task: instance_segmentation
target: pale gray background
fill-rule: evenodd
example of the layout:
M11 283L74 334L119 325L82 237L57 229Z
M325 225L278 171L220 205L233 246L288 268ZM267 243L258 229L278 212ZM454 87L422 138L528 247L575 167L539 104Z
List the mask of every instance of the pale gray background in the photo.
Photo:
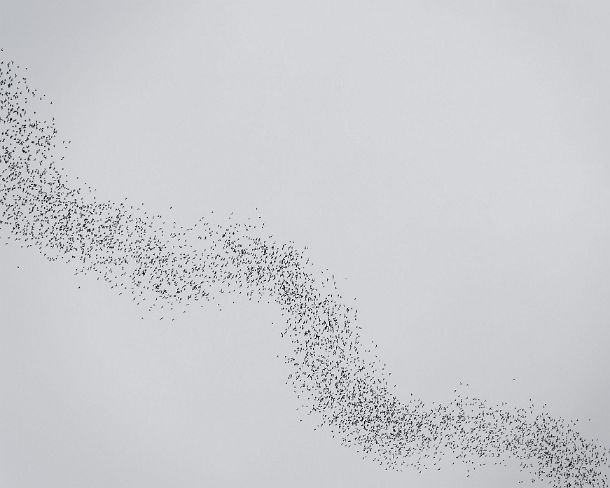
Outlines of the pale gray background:
M610 306L610 222L607 216L610 200L610 4L606 1L256 1L0 1L0 44L11 57L29 68L30 81L53 98L59 129L73 142L65 168L95 186L103 198L128 197L187 225L212 209L249 216L257 205L277 238L309 246L316 261L334 271L347 296L357 296L366 335L376 340L405 398L411 391L428 400L444 400L459 380L470 381L472 393L496 401L548 403L555 416L591 418L581 430L610 444L609 330ZM0 488L253 486L460 487L514 486L518 470L487 469L466 479L461 471L426 474L384 472L296 418L293 393L283 384L285 371L275 355L282 343L270 322L279 318L274 308L240 305L224 310L195 310L171 327L136 308L91 277L73 277L71 269L9 245L0 250Z

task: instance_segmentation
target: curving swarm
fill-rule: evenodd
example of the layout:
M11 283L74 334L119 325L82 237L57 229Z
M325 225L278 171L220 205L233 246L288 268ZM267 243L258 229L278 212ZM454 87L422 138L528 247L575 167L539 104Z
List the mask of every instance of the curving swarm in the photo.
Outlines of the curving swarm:
M221 297L242 295L251 300L275 302L286 324L281 334L291 345L291 354L284 359L291 369L287 379L302 403L302 409L343 443L388 469L438 469L450 461L469 470L489 463L504 464L515 459L531 481L544 480L556 487L607 487L608 450L576 432L576 424L537 408L519 409L504 404L496 405L456 392L454 399L444 404L426 404L412 395L406 402L392 392L386 367L373 352L374 347L360 339L356 308L339 294L333 275L315 266L307 256L307 248L299 249L291 242L281 244L265 233L260 218L240 223L232 220L216 225L203 218L190 227L180 226L129 202L98 201L92 187L71 185L63 169L57 166L68 143L61 141L53 119L46 119L35 110L38 105L49 108L44 96L29 86L22 70L2 53L0 60L0 230L7 240L37 251L53 262L59 260L74 266L77 272L93 274L120 293L131 294L135 303L175 320L178 312L199 301L210 302Z

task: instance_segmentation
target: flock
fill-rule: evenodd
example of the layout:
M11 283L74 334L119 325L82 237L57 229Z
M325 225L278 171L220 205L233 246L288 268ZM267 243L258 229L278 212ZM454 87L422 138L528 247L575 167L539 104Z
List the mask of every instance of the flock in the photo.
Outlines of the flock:
M42 116L52 105L45 95L30 86L24 69L0 52L0 238L3 246L20 246L104 281L115 292L130 296L143 315L157 310L165 321L178 320L190 307L202 306L240 295L252 301L273 303L282 320L280 333L289 348L284 358L289 370L286 382L298 397L300 415L312 417L317 427L336 438L338 442L388 470L437 470L455 465L464 467L466 474L485 465L519 463L524 482L542 482L554 487L607 487L608 449L578 432L576 423L535 407L517 408L504 403L496 405L456 390L452 400L444 403L426 402L412 395L401 399L394 392L387 367L375 353L375 345L362 339L355 301L344 298L331 272L313 263L304 249L291 242L279 242L267 231L260 217L214 223L203 217L191 225L181 225L128 200L109 201L99 200L93 187L78 183L60 166L70 142L62 139L52 116Z

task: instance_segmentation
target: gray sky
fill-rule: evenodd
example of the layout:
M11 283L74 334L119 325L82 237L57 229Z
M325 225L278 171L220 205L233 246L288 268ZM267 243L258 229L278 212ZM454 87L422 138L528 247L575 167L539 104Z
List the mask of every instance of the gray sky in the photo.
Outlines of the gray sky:
M274 236L308 246L317 263L334 271L346 295L357 297L364 334L377 342L401 394L443 401L459 381L468 382L473 395L523 406L531 398L558 416L589 419L580 430L610 446L610 395L607 350L610 339L609 183L610 137L610 6L605 2L530 1L480 2L244 2L26 1L0 0L0 47L29 70L30 82L53 98L58 128L73 142L65 161L66 170L97 188L100 197L138 201L186 225L209 213L251 215L258 206ZM387 473L296 418L296 399L285 383L275 308L241 304L218 313L214 308L195 310L171 326L137 309L91 277L74 277L68 268L27 251L4 245L0 257L0 488L50 487L335 486L514 487L518 469L487 468L466 479L462 472L443 471L435 474Z

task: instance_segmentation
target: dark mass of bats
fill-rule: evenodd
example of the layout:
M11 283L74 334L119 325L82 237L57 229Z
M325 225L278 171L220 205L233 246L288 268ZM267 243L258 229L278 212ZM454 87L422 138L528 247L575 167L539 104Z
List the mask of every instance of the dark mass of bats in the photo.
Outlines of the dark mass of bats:
M300 411L346 446L379 463L383 468L396 470L411 467L419 471L453 465L464 466L467 472L482 465L519 463L525 481L544 481L555 487L607 487L608 449L576 432L576 423L549 415L545 409L511 407L505 403L496 406L455 389L452 401L442 404L425 402L412 396L398 399L390 384L387 369L374 352L376 347L362 340L354 302L342 298L332 274L311 264L306 248L298 249L292 242L281 243L265 233L260 217L240 223L231 218L217 225L203 218L188 227L147 212L144 206L124 201L100 201L92 187L73 184L60 164L68 142L60 139L53 117L43 117L36 108L50 105L45 96L30 87L22 69L0 52L0 228L6 244L34 249L50 260L69 263L77 273L92 274L145 309L173 321L195 303L203 304L229 296L273 303L279 308L283 322L281 334L291 349L284 359L289 368L288 381L301 403Z

